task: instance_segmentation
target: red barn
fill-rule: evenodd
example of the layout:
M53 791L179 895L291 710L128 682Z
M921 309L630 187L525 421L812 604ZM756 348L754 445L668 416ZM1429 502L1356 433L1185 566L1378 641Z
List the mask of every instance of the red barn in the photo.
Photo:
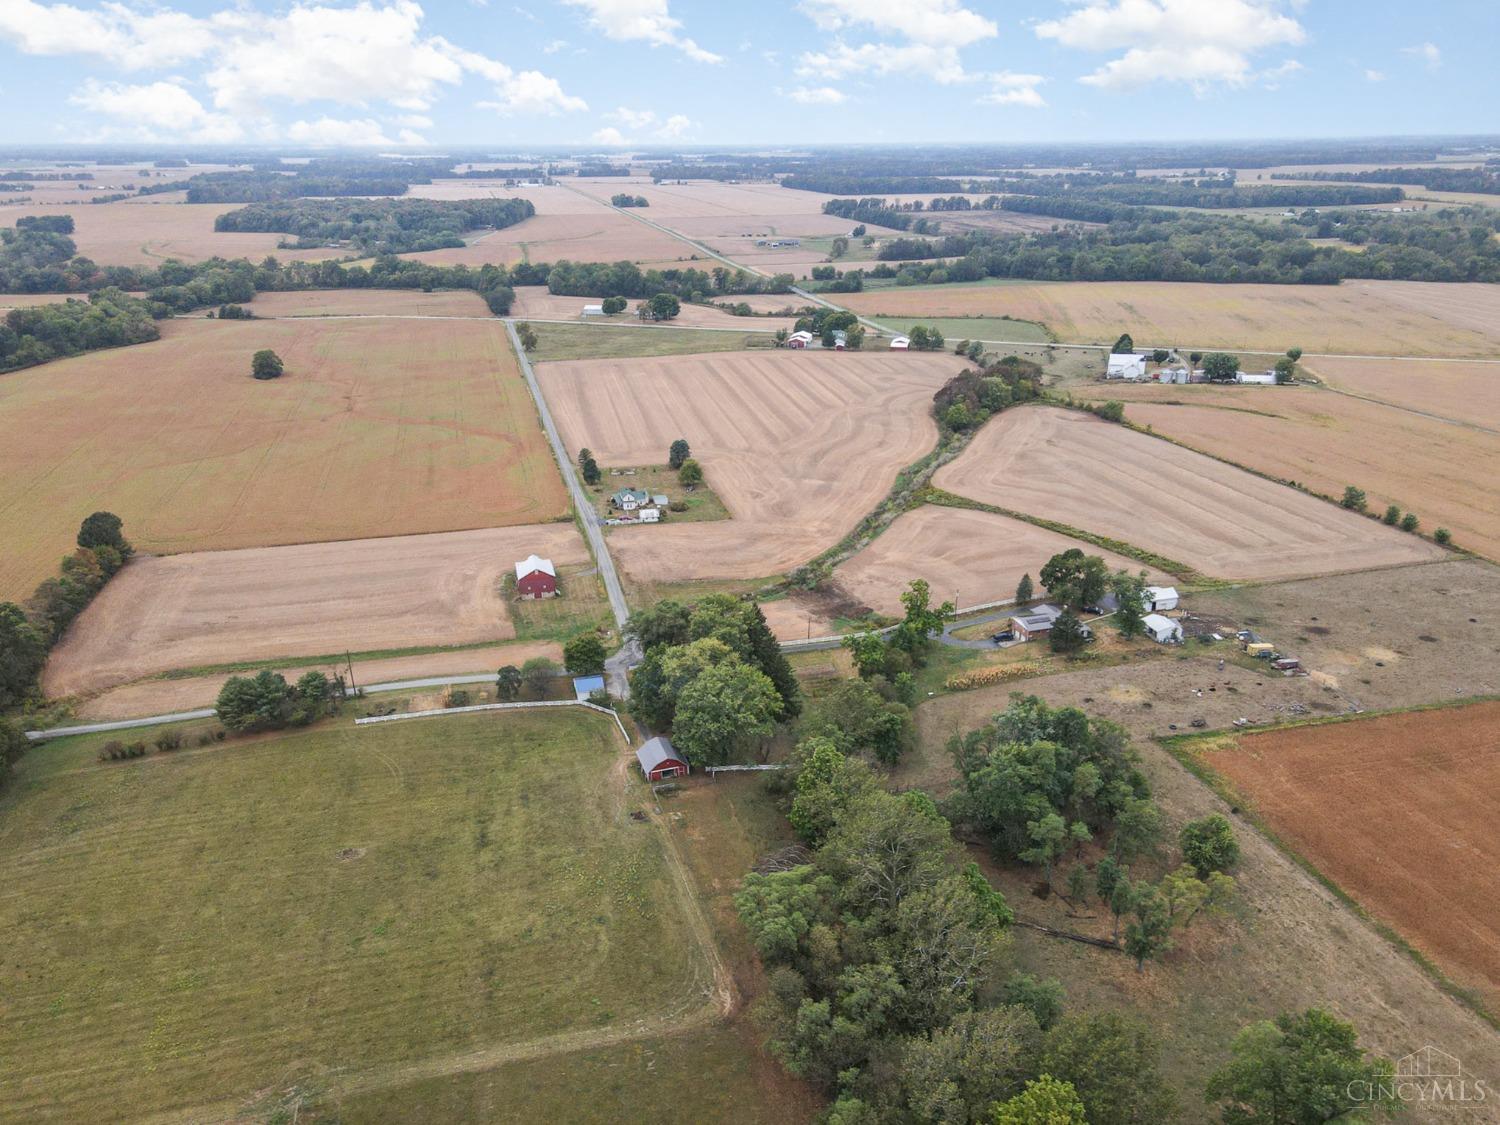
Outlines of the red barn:
M657 781L669 778L689 775L690 771L688 763L680 757L668 739L659 736L651 739L636 751L638 761L648 781Z
M553 596L557 593L557 583L555 569L551 560L533 555L515 564L517 593L524 598L541 599Z

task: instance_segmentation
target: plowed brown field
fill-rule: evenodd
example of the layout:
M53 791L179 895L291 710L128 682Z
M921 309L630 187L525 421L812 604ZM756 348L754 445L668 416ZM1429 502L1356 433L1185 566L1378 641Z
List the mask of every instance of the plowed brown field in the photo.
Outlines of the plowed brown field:
M587 445L602 464L632 465L663 461L670 442L684 436L734 519L715 523L627 527L611 531L611 550L628 574L643 581L762 577L797 566L846 534L888 490L898 470L932 449L937 431L930 415L930 396L961 367L953 356L769 351L641 359L560 362L540 365L539 377L570 454Z
M1320 359L1305 365L1330 387L1462 421L1474 422L1500 429L1500 363L1468 363L1452 361Z
M410 260L445 265L465 264L475 268L486 263L511 264L519 261L554 262L565 259L579 262L650 261L688 259L694 252L685 243L612 210L604 209L577 213L544 213L502 230L476 235L464 246L403 255Z
M0 598L25 598L71 548L80 519L99 508L119 513L136 547L156 554L441 531L545 521L567 512L566 495L500 321L304 320L266 321L169 321L161 341L89 354L6 375L0 388ZM249 376L250 355L269 346L283 357L288 373L277 381L257 382Z
M1134 573L1143 568L1136 562L1025 522L974 510L927 505L900 516L883 534L833 572L839 584L853 597L885 614L901 614L899 594L914 577L929 581L936 600L956 599L960 607L1013 597L1020 576L1028 572L1035 581L1042 565L1054 554L1076 546L1103 556L1112 570L1124 568ZM1150 572L1154 581L1165 578L1159 572Z
M429 292L402 290L350 289L308 291L264 292L257 295L250 307L260 317L373 316L420 316L489 318L491 314L485 302L477 293L466 290L449 290Z
M1190 450L1075 412L1043 407L1025 407L1006 412L988 424L961 457L938 471L934 483L960 495L1061 522L1142 547L1219 578L1274 579L1421 561L1442 556L1436 546Z
M1500 559L1500 492L1493 483L1500 478L1500 433L1413 414L1408 410L1324 392L1253 387L1143 386L1101 392L1126 401L1128 418L1193 447L1282 479L1295 480L1325 495L1340 496L1348 483L1365 489L1371 511L1382 512L1389 503L1417 513L1425 531L1446 527L1458 545ZM1455 379L1449 404L1456 419L1479 418L1495 411L1479 380ZM1468 391L1472 404L1466 411L1459 400Z
M558 524L146 558L126 566L79 618L50 656L42 683L49 696L90 693L158 672L239 661L505 640L514 635L499 584L517 560L536 552L562 567L587 561L588 553L573 524Z
M1372 913L1391 926L1463 984L1480 989L1492 1009L1500 1000L1500 896L1495 893L1494 874L1500 863L1500 835L1493 829L1500 816L1500 702L1485 703L1241 736L1232 748L1204 753L1204 761L1227 777L1263 816L1273 830Z
M1201 350L1244 348L1278 352L1295 345L1310 353L1385 354L1415 356L1493 356L1500 343L1500 285L1349 280L1337 286L1167 283L1163 282L1013 282L979 285L946 285L875 290L840 297L846 306L865 315L930 316L1008 315L1043 322L1065 342L1108 344L1127 328L1140 346L1176 346Z

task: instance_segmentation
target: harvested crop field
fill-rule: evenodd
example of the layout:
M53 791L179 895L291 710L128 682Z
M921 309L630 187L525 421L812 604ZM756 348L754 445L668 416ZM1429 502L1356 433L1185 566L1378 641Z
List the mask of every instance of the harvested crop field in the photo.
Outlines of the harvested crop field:
M402 255L406 259L434 264L479 266L489 263L509 265L520 261L555 262L564 259L583 262L647 261L689 259L693 250L681 241L612 210L596 209L581 213L544 213L507 228L475 235L463 246Z
M352 659L354 681L359 687L426 677L490 673L507 663L520 667L526 660L539 656L562 662L561 644L545 641L514 641L498 645L368 659ZM72 717L80 722L117 720L213 707L229 672L211 674L148 679L121 685L84 700L74 711ZM342 653L336 661L306 663L288 662L273 668L291 683L307 671L347 671Z
M429 292L413 290L348 289L259 293L249 307L257 317L371 316L454 317L490 318L491 314L483 298L471 290L444 290Z
M1500 897L1494 893L1494 873L1500 862L1500 837L1493 829L1500 816L1500 702L1483 703L1245 735L1203 747L1199 758L1228 779L1279 836L1380 920L1390 925L1459 982L1480 992L1490 1008L1500 1005Z
M536 552L560 567L587 561L587 548L570 522L546 525L145 558L134 561L116 576L69 630L48 661L42 683L49 696L88 694L153 673L240 661L506 640L515 635L499 584L516 560Z
M938 434L930 413L931 395L962 366L954 357L941 355L770 351L628 360L606 360L543 364L538 374L569 451L589 446L601 464L636 465L662 461L672 440L684 436L733 518L725 522L619 528L611 532L611 549L627 574L642 581L761 577L795 567L844 536L886 493L900 469L931 450Z
M1006 315L1044 323L1065 342L1107 344L1127 327L1140 347L1170 346L1198 349L1258 349L1278 353L1294 345L1310 353L1388 354L1406 356L1490 356L1500 344L1500 285L1348 280L1338 286L1207 284L1155 282L1022 282L894 288L847 295L840 300L848 307L865 315L934 316Z
M31 754L5 794L0 854L10 874L0 922L15 945L6 958L6 1019L0 1022L0 1101L10 1118L27 1121L280 1119L273 1107L290 1093L365 1091L505 1061L670 1031L715 1019L711 959L660 831L629 819L639 785L618 768L623 744L613 721L575 710L461 716L358 728L346 720L305 731L108 765L94 761L103 737L67 740Z
M0 378L0 529L8 539L0 560L0 598L25 598L71 548L80 519L98 509L117 512L136 547L152 553L212 550L542 522L567 512L567 498L501 321L303 320L271 321L169 321L159 341L57 361ZM286 361L287 374L271 383L254 381L247 370L253 350L271 347Z
M1051 520L1138 546L1217 578L1264 580L1421 561L1443 556L1438 547L1206 456L1079 412L1043 407L1010 409L986 425L963 455L937 472L933 483L960 495Z
M837 584L851 596L884 614L901 615L899 595L913 578L924 578L931 585L935 600L956 599L961 606L1012 598L1021 575L1029 573L1035 582L1041 568L1052 555L1075 546L1104 557L1111 570L1127 569L1134 573L1144 568L1134 561L1025 522L985 512L927 504L900 516L883 534L833 571ZM1158 572L1152 572L1153 581L1165 578Z
M170 257L194 262L216 256L228 258L247 257L257 262L270 255L282 260L318 260L345 257L347 252L338 248L278 249L278 245L286 236L276 233L214 232L215 217L238 208L239 204L168 204L124 201L105 204L72 206L0 206L0 226L13 226L19 216L71 214L77 230L72 237L79 253L102 265L157 265Z
M86 301L86 295L58 293L49 294L0 294L0 314L16 308L30 308L63 302L71 298Z
M578 321L592 326L612 324L639 324L635 311L639 302L632 301L626 312L609 316L594 316L584 320L581 315L584 306L600 304L596 298L551 295L544 286L517 287L511 315L519 319ZM796 317L740 317L718 308L683 302L678 316L668 323L677 326L718 328L734 331L772 333L782 328L792 330ZM777 298L784 304L796 298Z
M1144 387L1099 392L1128 402L1127 417L1183 444L1282 479L1294 480L1324 495L1339 497L1348 483L1366 490L1370 511L1382 512L1391 502L1418 515L1424 532L1447 527L1457 545L1500 559L1500 493L1493 483L1500 478L1500 431L1463 424L1427 417L1394 407L1311 389L1283 390L1261 387ZM1492 409L1476 391L1473 412L1479 416Z
M1500 362L1480 362L1401 360L1363 360L1327 358L1306 365L1310 371L1330 387L1463 422L1474 422L1500 430Z

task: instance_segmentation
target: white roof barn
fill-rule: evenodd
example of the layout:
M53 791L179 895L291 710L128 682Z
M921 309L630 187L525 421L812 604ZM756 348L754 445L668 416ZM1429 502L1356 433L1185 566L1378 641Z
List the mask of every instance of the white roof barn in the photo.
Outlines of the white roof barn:
M1144 599L1147 609L1154 612L1160 612L1175 609L1179 604L1179 594L1175 587L1169 586L1147 586L1144 591Z
M515 564L516 577L519 580L532 573L539 571L555 578L557 573L551 560L533 554L526 559L520 561Z
M1108 358L1106 377L1112 379L1138 380L1146 374L1146 356L1129 353L1111 353Z
M910 344L910 339L908 336L900 335L892 338L890 345L890 349L895 350L909 350Z
M1156 613L1151 613L1144 616L1143 623L1147 633L1151 638L1159 643L1181 643L1183 636L1182 626L1179 622Z

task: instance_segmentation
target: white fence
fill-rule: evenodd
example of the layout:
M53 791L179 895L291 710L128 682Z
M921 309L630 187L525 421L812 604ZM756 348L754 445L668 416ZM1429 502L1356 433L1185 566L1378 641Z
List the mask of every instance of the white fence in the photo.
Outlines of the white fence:
M356 719L354 725L360 725L481 712L540 708L581 707L607 715L614 720L627 746L632 743L616 711L586 701L572 700L551 701L517 702L484 704L373 716Z
M711 776L721 772L745 772L778 771L789 767L785 764L759 764L755 765L733 765L704 767L704 771Z

